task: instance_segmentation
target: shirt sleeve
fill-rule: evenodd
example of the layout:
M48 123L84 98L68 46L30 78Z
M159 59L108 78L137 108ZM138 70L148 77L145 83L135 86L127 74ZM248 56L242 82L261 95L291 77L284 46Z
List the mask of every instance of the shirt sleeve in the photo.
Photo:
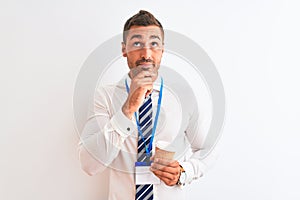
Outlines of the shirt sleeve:
M116 158L118 154L122 147L122 145L128 136L132 134L135 130L135 124L123 114L121 108L114 113L112 113L112 109L113 105L109 101L109 97L107 93L104 89L98 91L96 96L90 112L91 114L86 123L84 127L80 138L79 147L79 157L82 169L89 175L93 175L102 171Z
M189 159L185 161L180 163L184 169L186 173L187 178L186 179L186 183L188 184L204 175L206 171L210 168L215 161L217 157L217 148L214 148L216 141L206 141L207 136L210 124L210 117L208 113L204 113L208 115L209 116L204 116L203 113L199 112L198 109L195 109L191 116L190 120L189 125L186 131L186 136L191 146L192 154ZM207 152L209 149L209 153L206 155L204 155L203 152ZM204 142L206 144L204 147Z

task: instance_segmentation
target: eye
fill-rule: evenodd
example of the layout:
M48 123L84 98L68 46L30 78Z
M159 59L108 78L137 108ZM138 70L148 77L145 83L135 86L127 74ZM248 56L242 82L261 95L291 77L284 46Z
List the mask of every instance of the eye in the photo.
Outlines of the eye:
M151 46L153 47L157 47L158 45L158 43L156 42L151 42Z
M134 42L133 45L135 47L140 47L141 45L141 43L139 42Z

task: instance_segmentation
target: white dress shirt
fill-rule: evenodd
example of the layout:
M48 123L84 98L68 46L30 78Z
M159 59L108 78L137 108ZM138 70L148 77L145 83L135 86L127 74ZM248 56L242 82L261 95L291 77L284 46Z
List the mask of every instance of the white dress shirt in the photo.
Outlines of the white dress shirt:
M82 169L90 175L103 172L108 173L108 200L130 200L135 198L135 182L134 165L137 159L137 143L138 133L134 115L131 121L122 113L122 107L128 96L125 85L125 78L130 86L131 80L127 74L121 81L116 84L97 88L95 92L94 103L91 107L90 113L82 133L79 145L79 152ZM173 77L165 77L164 83L161 108L156 131L153 143L153 153L155 153L155 148L157 141L164 141L170 143L169 149L176 152L174 158L182 165L186 172L187 178L186 183L188 184L202 176L206 168L207 164L205 159L201 159L200 155L210 122L210 113L207 113L198 108L196 99L191 89L186 82ZM154 200L176 199L180 200L185 199L185 188L177 185L173 186L167 186L162 180L160 184L154 185ZM156 114L157 104L161 82L160 75L154 83L154 88L152 96L153 117Z

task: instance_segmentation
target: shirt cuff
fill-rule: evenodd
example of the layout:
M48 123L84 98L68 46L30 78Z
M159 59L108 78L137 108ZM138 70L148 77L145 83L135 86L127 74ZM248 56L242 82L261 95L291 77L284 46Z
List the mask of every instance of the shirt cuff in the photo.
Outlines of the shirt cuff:
M203 176L203 170L200 171L202 171L200 175L201 176L195 176L195 174L193 164L187 161L188 162L183 162L179 164L183 167L183 170L184 168L186 174L186 178L185 185L189 184L194 180L198 179L199 177Z
M111 124L114 129L120 134L120 136L124 137L128 137L130 135L134 132L136 127L132 120L128 119L120 109L111 119Z

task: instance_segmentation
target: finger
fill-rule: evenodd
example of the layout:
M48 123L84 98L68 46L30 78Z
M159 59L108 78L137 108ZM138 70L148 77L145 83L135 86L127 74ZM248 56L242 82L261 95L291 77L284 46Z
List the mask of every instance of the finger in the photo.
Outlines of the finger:
M149 85L153 86L153 83L151 78L147 77L146 78L138 79L133 81L134 84L138 86L145 85Z
M140 74L144 74L146 71L146 74L151 74L154 72L151 70L145 70L141 68L137 67L133 67L135 68L130 69L129 73L132 78L133 78Z
M140 83L137 85L137 89L143 90L144 95L145 94L149 91L152 91L153 87L153 85L148 83Z
M153 154L150 158L150 161L154 161L154 156Z
M163 177L156 176L159 178L159 179L163 181L166 185L171 186L175 185L177 182L177 180L171 180L167 178Z
M143 78L148 77L146 78L151 78L152 81L152 77L156 75L155 73L148 71L142 71L137 74L136 75L134 78Z
M156 158L155 157L154 162L157 163L167 166L174 167L178 167L179 165L178 161L174 160L165 159L161 158Z
M144 78L136 79L132 80L130 87L132 88L136 88L140 87L144 85L149 85L153 86L153 83L151 78L149 77Z
M160 171L161 170L157 170L152 172L159 178L164 181L167 185L172 184L173 184L173 185L177 183L179 177L178 175L174 175L169 173Z
M146 94L147 90L152 90L153 88L153 84L150 82L141 81L137 81L137 82L131 84L130 89L130 93L135 93L137 89L138 91L139 92L143 92L141 93Z
M174 175L167 172L162 171L158 170L154 170L151 168L150 168L153 173L157 176L162 179L169 179L170 181L174 180L175 175L174 177Z
M159 164L160 163L152 163L151 165L152 169L160 170L161 171L170 173L174 175L178 175L180 171L180 168L176 167L171 167Z

